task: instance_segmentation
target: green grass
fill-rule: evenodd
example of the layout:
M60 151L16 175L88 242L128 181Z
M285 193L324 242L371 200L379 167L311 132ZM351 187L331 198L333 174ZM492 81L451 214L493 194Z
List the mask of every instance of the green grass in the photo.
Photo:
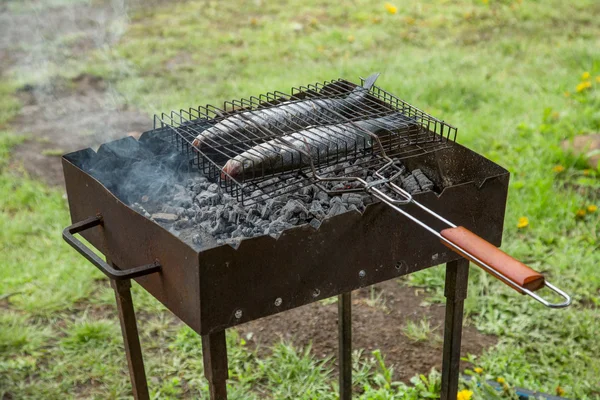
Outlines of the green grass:
M297 0L289 2L216 2L192 1L132 12L130 25L118 44L60 64L50 60L47 70L18 69L6 72L0 84L0 129L4 128L21 106L12 94L21 83L40 83L85 72L105 77L132 104L148 114L261 93L266 89L288 90L290 85L340 77L352 79L380 70L379 84L407 101L459 127L459 141L512 171L503 249L549 275L549 279L574 294L574 304L567 310L548 310L472 268L466 310L468 323L485 333L499 335L499 344L471 362L485 370L478 379L503 377L512 385L553 393L559 384L572 399L600 399L600 349L596 337L600 329L599 212L577 218L577 212L600 202L600 170L587 169L579 158L562 152L559 141L600 129L600 53L599 2L591 0L577 1L439 1L399 6L398 14L390 15L379 2L330 3ZM0 238L0 299L0 397L9 392L16 398L123 398L130 394L120 338L114 315L113 294L101 275L61 241L60 230L70 221L63 194L25 177L17 166L8 166L9 149L19 141L13 135L0 135ZM314 359L307 351L283 343L275 347L271 356L259 357L233 331L229 335L231 398L299 398L334 398L335 381L331 361ZM145 319L141 331L148 373L154 398L190 398L206 393L199 337L185 327L174 324L164 308L135 285L135 304ZM354 379L363 399L416 399L439 393L439 375L416 377L410 385L396 383L381 354L357 356ZM427 287L432 301L442 301L443 268L435 268L410 276L410 283ZM591 73L592 88L579 93L574 90L585 70ZM529 226L519 230L516 225L519 217L528 217ZM481 398L485 389L463 382ZM47 3L54 8L66 2L61 0ZM566 168L561 173L553 170L557 164Z

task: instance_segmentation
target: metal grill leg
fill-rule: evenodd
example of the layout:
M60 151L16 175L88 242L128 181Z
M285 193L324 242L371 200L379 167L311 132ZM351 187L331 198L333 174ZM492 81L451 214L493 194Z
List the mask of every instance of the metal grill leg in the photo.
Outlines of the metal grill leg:
M111 284L115 292L117 306L127 359L129 371L134 397L137 400L149 400L149 394L141 349L131 294L131 284L130 280L111 280Z
M469 261L465 259L451 262L446 265L445 293L446 299L446 307L442 369L442 381L441 400L455 400L457 397L460 360L460 353L462 329L464 300L467 295Z
M219 332L208 334L202 336L202 344L204 368L205 376L209 383L210 397L211 400L227 400L226 380L228 379L228 367L225 330Z
M339 373L339 380L340 400L350 400L352 397L352 353L351 330L352 326L351 315L351 291L338 296L338 320L339 342L339 353L338 357Z

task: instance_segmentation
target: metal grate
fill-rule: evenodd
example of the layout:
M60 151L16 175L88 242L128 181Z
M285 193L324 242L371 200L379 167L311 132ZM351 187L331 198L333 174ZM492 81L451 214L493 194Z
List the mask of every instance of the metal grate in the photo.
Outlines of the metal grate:
M291 181L289 191L298 190L299 184L310 184L314 172L330 171L343 163L374 169L391 158L399 160L438 150L456 139L456 129L416 108L377 86L373 86L368 90L354 84L345 80L330 81L292 88L291 95L277 91L246 99L225 102L222 109L211 105L155 115L154 128L170 132L172 141L204 174L242 202L251 203L256 197L287 192L276 182Z

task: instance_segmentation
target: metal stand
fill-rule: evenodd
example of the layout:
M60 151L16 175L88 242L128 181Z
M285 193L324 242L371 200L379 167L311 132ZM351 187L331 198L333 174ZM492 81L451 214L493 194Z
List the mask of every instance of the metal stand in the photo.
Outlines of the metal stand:
M352 335L351 328L352 328L351 311L351 292L349 292L338 295L338 321L339 343L338 355L340 400L350 400L352 397L352 343L351 339Z
M219 332L208 334L202 336L202 344L204 368L204 374L209 383L210 397L211 400L227 400L226 380L228 379L228 366L225 330Z
M127 359L129 371L134 397L137 400L149 400L149 394L141 349L133 305L131 294L131 284L130 280L111 280L111 285L115 292L117 306Z
M446 306L442 370L441 400L452 400L457 399L460 359L460 353L462 330L464 300L467 295L469 261L464 259L447 263L446 270L445 286Z
M442 385L441 400L450 400L457 399L463 312L464 300L467 294L469 260L463 259L447 263L446 270L445 295L447 299L445 320L442 371ZM131 283L130 279L118 280L111 279L111 285L115 291L116 299L134 397L137 400L149 400L149 394L131 294ZM202 335L203 357L205 376L209 383L210 400L227 400L226 382L228 378L228 366L225 331ZM338 295L339 369L339 380L340 400L350 400L352 396L351 292Z

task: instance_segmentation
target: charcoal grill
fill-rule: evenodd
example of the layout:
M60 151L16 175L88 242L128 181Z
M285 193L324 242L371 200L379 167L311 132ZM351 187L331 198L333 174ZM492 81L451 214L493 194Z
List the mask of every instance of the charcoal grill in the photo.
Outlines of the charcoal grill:
M307 224L288 229L277 238L267 236L245 239L236 247L227 244L199 250L132 209L81 167L81 160L97 156L90 148L66 155L62 158L72 224L62 235L73 247L109 277L115 291L134 395L138 399L149 398L130 290L130 279L136 281L202 337L205 369L212 399L226 399L227 361L224 329L332 296L339 296L340 399L351 399L351 291L366 286L446 263L446 313L442 373L442 399L457 398L463 304L466 294L470 259L521 293L527 294L548 306L565 307L571 298L544 281L543 277L498 250L501 239L509 176L505 169L455 142L457 129L413 107L380 88L372 87L362 105L326 114L318 124L349 123L399 113L409 118L399 131L355 138L316 154L309 148L294 148L286 138L292 132L302 132L291 117L282 124L260 124L260 119L248 120L249 130L198 148L192 144L201 132L232 116L260 116L260 110L310 99L343 97L358 86L348 81L340 80L294 88L290 94L274 92L244 100L225 103L223 108L201 107L156 116L154 129L141 135L165 135L182 152L188 155L191 163L246 205L299 187L268 186L269 180L294 174L296 183L315 184L331 192L366 191L382 201L367 206L363 213L349 212L327 219L317 230ZM266 141L275 140L295 159L286 170L248 163L241 174L231 175L223 167L228 160ZM410 168L425 170L441 191L410 195L395 183L397 160ZM334 178L323 178L323 171L349 159L359 161L368 156L364 167L376 171L376 179L368 182L344 173ZM564 297L562 303L552 304L533 293L544 284ZM77 232L106 257L104 261L73 236ZM349 183L339 190L328 186L331 180Z

